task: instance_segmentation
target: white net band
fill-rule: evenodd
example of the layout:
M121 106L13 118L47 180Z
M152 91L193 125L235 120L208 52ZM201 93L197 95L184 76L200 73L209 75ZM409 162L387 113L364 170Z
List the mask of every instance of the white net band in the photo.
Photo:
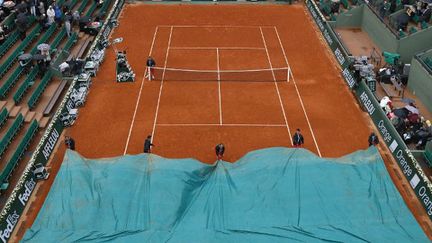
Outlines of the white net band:
M167 68L159 67L153 67L147 71L147 78L153 80L176 81L234 81L257 82L272 82L289 81L290 67L276 68L255 69L241 70L215 70L185 69L165 67Z

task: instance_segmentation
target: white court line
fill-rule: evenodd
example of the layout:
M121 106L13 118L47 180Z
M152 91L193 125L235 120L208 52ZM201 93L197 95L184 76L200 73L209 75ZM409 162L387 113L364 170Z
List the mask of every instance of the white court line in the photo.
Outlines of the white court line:
M278 39L279 43L281 47L284 58L288 68L288 81L289 83L290 72L292 77L292 72L290 67L289 64L288 59L287 57L283 46L281 40L276 26L274 26L274 29Z
M274 82L275 87L277 92L282 111L286 126L289 136L291 143L290 145L294 144L293 143L291 134L290 130L286 116L282 100L279 90L276 80L273 70L272 70L272 74ZM268 61L270 66L270 69L272 69L272 64L270 58L266 43L265 38L261 27L260 30L262 38L265 48L267 56Z
M314 134L312 127L310 122L306 111L304 105L302 98L300 94L294 78L294 76L291 72L294 85L303 111L307 122L314 142L319 156L322 157L319 147ZM288 60L285 54L284 48L281 41L277 28L275 26L274 30L275 29L281 47L286 61L287 66L290 67L288 61Z
M155 117L152 132L152 136L151 141L153 142L156 126L158 115L159 108L164 81L165 72L165 68L164 70L163 71L162 75L160 88L159 93L156 110L155 115ZM170 32L167 48L165 60L164 65L165 66L163 67L166 68L167 64L168 56L170 48L171 40L173 29L173 28L171 25Z
M140 90L138 95L134 112L130 127L126 143L124 151L124 155L126 154L127 150L134 124L137 112L139 105L140 98L142 93L143 86L146 75L147 68L145 68L144 74L141 83ZM156 27L155 30L153 37L152 43L150 48L149 55L150 57L152 52L156 36L158 31L158 27Z
M236 127L286 127L286 124L222 124L222 125L218 123L210 123L206 124L206 123L201 124L197 124L179 123L174 123L172 124L157 124L157 126L172 127L185 127L192 126L190 127L205 126L217 126Z
M246 25L248 26L242 25L157 25L160 27L166 27L185 28L272 28L275 26L258 26Z
M213 50L217 49L224 50L265 50L265 48L257 47L170 47L171 50Z
M219 110L220 118L219 116L220 125L222 125L222 114L221 97L221 86L220 79L221 81L220 74L220 67L219 54L219 50L218 48L216 49L217 55L217 65L218 81L218 88L219 104Z

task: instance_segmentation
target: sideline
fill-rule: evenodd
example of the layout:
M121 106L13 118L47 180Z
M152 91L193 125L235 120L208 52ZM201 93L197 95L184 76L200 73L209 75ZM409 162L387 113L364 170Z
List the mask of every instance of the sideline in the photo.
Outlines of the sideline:
M171 25L170 32L166 54L164 65L164 69L162 75L161 82L158 99L157 104L154 121L151 138L151 142L153 142L155 133L158 114L160 103L163 87L165 74L168 58L170 47L171 42L172 38L173 27Z
M265 48L268 61L269 65L270 65L270 69L272 69L272 75L274 82L275 87L277 92L281 108L285 122L287 130L289 135L290 141L290 145L292 145L293 144L292 137L286 115L284 108L283 102L281 97L279 89L277 83L274 73L268 50L264 35L261 27L260 26L260 31L263 43Z
M137 99L134 112L129 130L128 136L126 142L124 151L123 155L127 155L126 154L130 140L135 120L141 97L143 86L147 71L147 67L145 67L145 68L142 80L141 79L141 84L139 93ZM151 56L153 49L158 30L158 26L156 26L154 33L152 42L149 53L149 56Z

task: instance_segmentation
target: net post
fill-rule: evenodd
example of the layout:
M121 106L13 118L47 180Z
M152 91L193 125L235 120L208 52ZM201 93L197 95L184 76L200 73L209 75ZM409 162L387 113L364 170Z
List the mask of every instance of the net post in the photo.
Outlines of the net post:
M287 78L287 82L289 83L291 75L291 69L292 68L288 67Z
M150 67L147 67L147 76L149 81L153 80L152 79L152 75L151 72Z

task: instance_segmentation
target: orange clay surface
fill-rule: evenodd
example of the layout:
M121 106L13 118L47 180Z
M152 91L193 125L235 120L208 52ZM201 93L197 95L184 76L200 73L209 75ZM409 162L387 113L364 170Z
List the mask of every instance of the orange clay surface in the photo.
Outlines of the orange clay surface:
M78 121L68 132L76 141L76 148L84 157L95 158L134 154L143 152L143 142L147 135L153 134L153 153L170 158L192 157L208 163L215 162L214 146L222 141L226 146L225 160L233 162L252 150L276 146L291 147L291 137L296 128L300 128L305 138L305 148L317 154L319 150L323 157L338 157L366 147L369 130L366 120L329 57L325 53L325 47L318 37L302 6L274 5L139 5L126 5L120 18L120 25L114 32L112 38L123 37L124 41L116 46L120 50L126 50L128 60L136 74L136 81L132 83L116 83L114 53L113 48L107 49L107 57L92 85L85 107L81 108ZM163 67L204 70L218 70L232 70L257 69L287 67L284 51L295 78L288 82L273 82L271 72L257 74L245 73L242 81L217 81L217 73L214 74L214 81L171 81L179 76L183 79L188 75L166 72L164 82L145 80L142 86L146 58L150 54L155 60L158 67ZM156 76L161 78L163 70L156 70ZM265 82L256 82L265 75ZM251 82L245 82L249 74Z
M369 120L357 105L327 51L303 5L226 5L138 4L126 6L119 19L120 25L114 32L112 38L123 37L124 41L116 46L120 50L126 50L128 61L137 75L134 83L115 83L115 54L112 46L107 51L105 60L93 82L86 104L80 110L77 123L65 132L76 140L76 150L87 158L97 158L143 153L143 142L147 135L153 134L153 153L167 158L179 158L192 157L207 163L213 163L216 159L214 147L221 142L227 145L224 160L233 162L252 150L276 146L291 147L291 137L297 127L301 129L305 139L305 148L324 157L339 157L366 147L371 128ZM284 52L287 58L294 77L290 82L273 82L271 73L256 75L249 73L251 82L217 81L217 72L213 81L171 81L177 78L175 74L167 72L164 81L143 81L146 58L150 55L154 57L158 67L211 70L228 70L236 70L287 67ZM53 181L53 175L37 194L26 220L18 233L18 239L32 223ZM53 174L59 169L64 152L62 143L52 162ZM163 71L157 70L156 75L161 78ZM264 75L266 82L257 82ZM419 212L418 207L410 206L412 210Z

